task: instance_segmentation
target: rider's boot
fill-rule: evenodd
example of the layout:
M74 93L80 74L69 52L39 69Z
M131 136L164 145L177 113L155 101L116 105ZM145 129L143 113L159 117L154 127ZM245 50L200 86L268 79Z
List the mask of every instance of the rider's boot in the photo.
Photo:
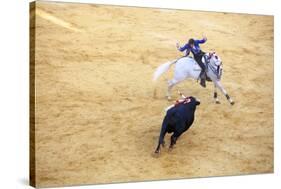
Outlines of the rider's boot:
M205 71L201 71L200 76L200 85L205 88L206 86L206 76L204 72Z

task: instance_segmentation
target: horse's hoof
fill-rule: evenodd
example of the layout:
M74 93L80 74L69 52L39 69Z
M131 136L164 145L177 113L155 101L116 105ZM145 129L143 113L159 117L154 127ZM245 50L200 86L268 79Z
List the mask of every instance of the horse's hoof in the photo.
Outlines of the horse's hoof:
M236 103L233 101L229 104L234 105Z
M215 101L216 104L221 104L220 101Z

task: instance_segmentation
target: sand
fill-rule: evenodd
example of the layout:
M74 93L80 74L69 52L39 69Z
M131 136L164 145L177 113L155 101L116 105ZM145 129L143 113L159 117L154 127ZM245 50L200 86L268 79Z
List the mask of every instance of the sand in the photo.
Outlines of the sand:
M36 185L40 187L53 186L121 182L167 179L267 173L273 173L273 111L274 107L273 70L273 17L255 15L157 9L83 4L37 2L36 6L35 63L35 145ZM200 38L204 35L208 37L208 42L200 47L205 51L215 50L225 64L222 82L228 92L237 103L232 107L223 95L219 93L221 104L215 104L213 98L213 83L208 83L205 90L195 81L188 80L173 88L172 101L166 100L167 79L172 77L173 67L155 83L152 82L152 76L156 68L163 63L183 55L175 47L176 42L184 43L191 37ZM166 146L159 157L154 156L165 108L171 104L178 98L177 89L188 95L193 95L201 100L201 105L197 108L196 119L190 130L181 136L173 150L169 152ZM152 96L155 87L157 96ZM169 143L169 134L165 141Z

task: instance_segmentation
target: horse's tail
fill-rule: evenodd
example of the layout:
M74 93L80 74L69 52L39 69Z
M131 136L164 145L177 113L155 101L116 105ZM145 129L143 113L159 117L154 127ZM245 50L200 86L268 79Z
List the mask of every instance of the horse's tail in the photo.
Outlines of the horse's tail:
M175 59L174 61L170 61L160 65L156 70L154 73L153 77L153 81L156 81L163 73L167 72L171 65L175 63L176 61Z

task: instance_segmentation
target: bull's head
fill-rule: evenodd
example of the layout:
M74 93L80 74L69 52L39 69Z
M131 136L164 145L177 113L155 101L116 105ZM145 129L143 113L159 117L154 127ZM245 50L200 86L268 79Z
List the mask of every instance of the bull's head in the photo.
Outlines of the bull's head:
M178 90L178 94L184 99L190 99L187 101L190 101L195 102L196 106L199 105L200 105L200 100L195 98L195 97L192 96L188 97L187 97L182 93Z
M190 103L192 103L196 106L200 105L200 100L195 98L196 97L191 96L187 98L190 99Z

